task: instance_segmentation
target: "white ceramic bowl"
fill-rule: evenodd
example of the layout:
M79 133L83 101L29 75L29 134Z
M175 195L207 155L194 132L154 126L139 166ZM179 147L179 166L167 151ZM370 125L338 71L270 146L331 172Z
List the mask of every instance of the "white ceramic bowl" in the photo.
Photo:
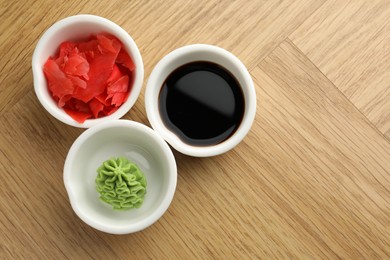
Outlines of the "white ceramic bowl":
M158 220L168 208L173 198L176 187L177 177L177 170L175 160L171 150L165 141L152 129L142 124L127 120L116 120L103 123L88 129L80 135L70 148L64 166L64 182L72 207L77 215L87 224L101 231L114 234L124 234L139 231L149 226ZM97 175L97 168L105 161L111 158L125 156L131 161L137 164L144 173L147 181L146 193L143 205L138 209L131 209L127 211L116 211L109 205L99 200L99 194L96 190L95 179Z
M92 15L76 15L64 19L57 22L48 29L42 36L38 42L34 51L32 61L32 67L34 82L34 86L35 92L40 102L49 113L56 118L66 124L77 127L87 128L105 121L115 119L119 119L129 111L136 101L142 88L144 74L144 70L142 58L138 48L134 41L125 30L111 21L101 17ZM127 52L133 60L136 66L135 76L130 94L126 102L114 113L105 117L94 119L88 119L82 124L75 121L59 107L53 99L48 89L46 80L43 71L43 66L49 57L55 55L61 43L68 40L75 40L86 39L92 34L97 34L101 32L109 33L117 37L123 44Z
M227 152L241 142L250 129L254 119L256 111L256 95L254 85L250 75L243 63L235 56L226 50L216 46L201 44L195 44L182 47L173 51L164 57L154 68L148 80L145 93L145 105L148 118L154 130L159 134L174 148L181 153L197 157L205 157L217 155ZM160 115L158 101L160 90L165 80L173 70L183 65L195 61L209 61L220 65L231 72L237 79L243 91L245 103L245 109L244 116L240 125L233 135L226 140L216 145L208 146L193 146L185 143L174 133L165 126Z

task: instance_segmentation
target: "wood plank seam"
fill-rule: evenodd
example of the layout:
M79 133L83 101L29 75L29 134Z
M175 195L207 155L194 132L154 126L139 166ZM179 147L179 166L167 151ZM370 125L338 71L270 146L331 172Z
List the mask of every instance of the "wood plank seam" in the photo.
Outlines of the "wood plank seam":
M389 143L390 143L390 129L387 133L383 133L376 127L372 121L368 119L366 115L344 94L334 83L334 82L329 79L318 66L316 66L310 58L306 55L303 52L299 47L295 45L293 41L288 37L286 37L286 40L298 50L301 54L303 56L315 67L316 67L319 72L332 83L333 87L340 93L340 95L344 96L347 101L348 99L349 104L353 106L364 118L366 118L367 123L381 136ZM281 42L275 49L279 47L283 42ZM389 137L387 136L385 135L389 135ZM260 64L261 62L257 63Z
M303 24L304 24L306 20L307 20L317 12L326 2L327 1L323 1L317 8L312 10L312 11L301 23L296 25L295 28L295 30L281 40L280 41L278 44L275 44L274 48L270 50L267 54L261 54L256 58L257 62L253 62L251 66L248 67L248 70L251 71L257 67L269 54L273 53L275 49L276 49L293 33Z

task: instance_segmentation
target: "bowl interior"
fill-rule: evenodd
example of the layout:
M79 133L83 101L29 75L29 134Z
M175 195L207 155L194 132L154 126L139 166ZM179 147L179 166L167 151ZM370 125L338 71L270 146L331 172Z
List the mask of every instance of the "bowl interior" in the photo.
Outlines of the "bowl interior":
M71 150L67 159L64 178L72 205L78 215L86 222L94 227L104 231L118 233L122 228L122 231L137 229L147 226L150 219L156 218L163 213L167 198L173 194L176 182L176 171L172 164L173 154L167 154L167 150L162 147L160 141L170 150L164 141L157 136L152 135L149 131L145 132L143 127L155 133L145 126L136 128L118 125L118 126L100 129L87 137L82 136L75 143ZM123 156L139 166L144 173L147 181L147 192L142 206L138 209L133 209L126 211L115 211L110 205L100 201L99 194L96 190L95 179L97 175L97 169L106 159Z
M34 88L39 100L49 113L64 123L78 127L88 127L102 122L106 119L117 119L123 116L133 105L136 101L138 97L142 87L144 73L143 66L143 62L138 48L132 38L118 25L104 18L92 15L77 15L69 17L57 22L44 33L37 44L33 55L32 66L34 81ZM105 32L116 36L122 42L125 49L134 61L136 68L131 92L127 100L116 112L109 116L103 118L93 119L87 119L84 124L79 124L69 117L56 103L53 99L48 89L46 80L43 71L43 66L49 57L54 55L58 52L60 44L65 41L73 41L86 40L90 35L100 33Z

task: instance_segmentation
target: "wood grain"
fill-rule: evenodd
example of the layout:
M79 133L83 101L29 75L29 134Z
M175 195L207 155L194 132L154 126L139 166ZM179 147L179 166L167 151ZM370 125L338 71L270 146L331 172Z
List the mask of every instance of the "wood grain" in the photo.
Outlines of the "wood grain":
M164 55L178 47L193 43L203 43L214 44L227 49L238 55L249 68L254 67L260 58L264 57L304 21L313 12L325 1L321 0L289 1L278 2L268 1L258 2L257 0L247 1L245 5L238 1L160 1L109 1L70 1L60 4L56 1L17 1L13 2L2 0L0 12L6 19L0 26L2 33L0 40L0 51L3 55L0 69L9 72L0 74L1 95L0 100L0 113L10 107L31 88L31 57L36 43L41 35L55 22L64 17L80 13L96 14L108 18L122 26L134 39L139 47L144 60L146 76L150 74L153 67ZM19 86L16 90L15 85Z
M277 189L284 202L291 207L296 214L292 213L311 234L313 243L325 243L328 252L342 258L382 258L389 257L389 211L390 185L388 177L390 168L389 157L390 146L355 108L291 43L287 41L264 60L253 74L262 92L264 110L261 114L266 122L261 128L266 129L273 142L259 147L275 147L274 165L280 165L279 170L271 172L266 178L272 187Z
M353 1L339 1L329 1L320 8L296 31L289 37L307 56L354 104L383 134L390 129L390 1L378 0L368 2L363 0Z
M390 64L388 43L389 6L385 0L368 2L360 1L348 2L303 0L295 1L111 1L10 1L0 0L1 27L0 44L0 179L0 259L258 259L390 259L390 130L388 126L389 90L388 69ZM62 172L65 157L72 143L84 130L67 126L54 119L42 107L34 95L31 71L31 56L37 40L48 27L57 20L78 13L92 13L111 19L129 32L139 46L145 65L145 81L158 60L175 48L192 43L208 43L224 47L239 57L249 69L255 83L258 105L253 128L241 144L226 154L210 158L192 158L174 151L178 169L178 185L174 199L169 209L157 223L141 232L120 236L110 235L94 230L82 222L71 209L63 183ZM149 125L145 112L143 90L139 99L125 118Z

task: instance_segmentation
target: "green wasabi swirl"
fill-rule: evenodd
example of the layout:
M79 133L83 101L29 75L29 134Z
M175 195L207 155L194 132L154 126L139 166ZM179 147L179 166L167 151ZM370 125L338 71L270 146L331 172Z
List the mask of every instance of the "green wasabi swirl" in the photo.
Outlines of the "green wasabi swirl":
M130 162L127 158L121 157L107 160L97 169L98 174L95 180L96 186L96 190L101 194L100 198L102 201L112 205L114 210L126 210L134 208L139 208L143 203L146 192L146 187L147 183L143 173L136 164Z

